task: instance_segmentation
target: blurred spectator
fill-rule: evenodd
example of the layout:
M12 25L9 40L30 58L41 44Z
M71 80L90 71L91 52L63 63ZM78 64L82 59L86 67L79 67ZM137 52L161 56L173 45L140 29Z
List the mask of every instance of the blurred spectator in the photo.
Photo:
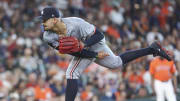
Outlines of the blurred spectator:
M147 96L147 91L145 87L141 87L138 92L138 97L143 97Z
M52 97L52 92L50 88L49 89L48 84L47 86L45 80L40 78L38 81L38 85L36 85L34 91L35 89L35 99L40 100L50 100Z
M34 101L35 99L35 93L33 88L30 88L26 89L23 91L22 98L26 100L27 101Z
M100 100L105 101L113 101L113 91L112 93L111 88L107 83L105 86L104 84L103 92L103 96L101 96Z
M162 34L159 32L158 31L158 27L157 26L153 26L151 31L147 33L147 34L146 38L148 43L150 44L154 41L157 40L161 42L163 42L164 38Z
M126 90L126 84L122 82L123 83L120 83L118 88L116 92L114 93L115 99L117 101L122 101L126 100L127 95Z
M84 101L91 101L91 100L93 97L94 96L92 90L92 84L90 83L88 83L85 88L83 92L81 94L81 100Z
M147 93L151 95L153 93L151 83L152 85L151 81L152 83L151 79L151 75L149 71L147 70L146 70L143 76L144 84L145 88L147 89Z
M83 0L69 0L69 6L70 14L72 14L74 16L85 16L85 11L83 5Z
M31 73L30 75L29 73L27 84L26 82L26 87L30 88L31 87L35 88L34 87L36 86L37 80L37 75L35 73Z
M36 61L35 57L32 56L32 50L30 48L26 48L24 51L24 57L23 55L20 59L20 66L24 69L26 73L30 73L37 69L37 59Z
M121 26L124 21L123 14L122 16L123 11L122 13L120 9L124 9L117 6L114 6L112 10L111 10L109 14L109 18L113 23L119 25L117 26Z

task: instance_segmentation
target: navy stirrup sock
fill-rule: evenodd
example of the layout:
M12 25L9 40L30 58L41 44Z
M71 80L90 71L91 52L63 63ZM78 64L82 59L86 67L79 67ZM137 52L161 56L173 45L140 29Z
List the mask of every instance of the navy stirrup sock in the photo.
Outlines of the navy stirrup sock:
M66 93L65 97L65 101L74 101L77 93L78 91L78 79L67 79Z
M152 49L148 47L149 48L144 48L136 50L131 50L126 52L119 55L121 57L123 64L124 65L131 61L140 57L148 55L153 54L153 50Z

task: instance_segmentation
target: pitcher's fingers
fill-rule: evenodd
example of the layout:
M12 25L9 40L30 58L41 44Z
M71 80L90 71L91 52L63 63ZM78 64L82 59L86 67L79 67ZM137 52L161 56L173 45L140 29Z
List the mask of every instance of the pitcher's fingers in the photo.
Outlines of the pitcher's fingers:
M107 53L103 54L106 56L109 56L109 54Z

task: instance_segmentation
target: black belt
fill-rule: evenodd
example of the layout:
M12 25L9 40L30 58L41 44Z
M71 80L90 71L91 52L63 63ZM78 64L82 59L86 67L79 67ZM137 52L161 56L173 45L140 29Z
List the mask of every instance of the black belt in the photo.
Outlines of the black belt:
M168 82L170 80L159 80L162 82Z

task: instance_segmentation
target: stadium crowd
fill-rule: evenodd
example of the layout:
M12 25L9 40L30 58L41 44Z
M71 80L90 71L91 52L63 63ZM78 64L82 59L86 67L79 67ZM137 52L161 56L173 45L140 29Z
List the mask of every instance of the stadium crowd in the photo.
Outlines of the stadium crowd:
M180 4L179 0L0 0L0 101L63 101L64 98L66 82L65 77L65 71L71 59L71 55L63 55L58 53L41 40L42 34L40 30L40 24L34 18L40 15L41 10L48 5L54 6L59 8L63 14L63 17L77 16L83 18L91 23L93 23L103 31L106 37L107 42L113 51L118 54L127 50L146 47L154 40L159 40L165 48L169 49L174 55L173 56L177 71L180 71ZM115 70L110 70L95 64L90 65L84 72L79 83L79 92L76 101L125 101L128 99L151 96L155 93L151 87L151 80L149 70L149 62L152 60L153 56L148 56L136 60L125 66L126 68ZM179 73L177 77L179 79Z

